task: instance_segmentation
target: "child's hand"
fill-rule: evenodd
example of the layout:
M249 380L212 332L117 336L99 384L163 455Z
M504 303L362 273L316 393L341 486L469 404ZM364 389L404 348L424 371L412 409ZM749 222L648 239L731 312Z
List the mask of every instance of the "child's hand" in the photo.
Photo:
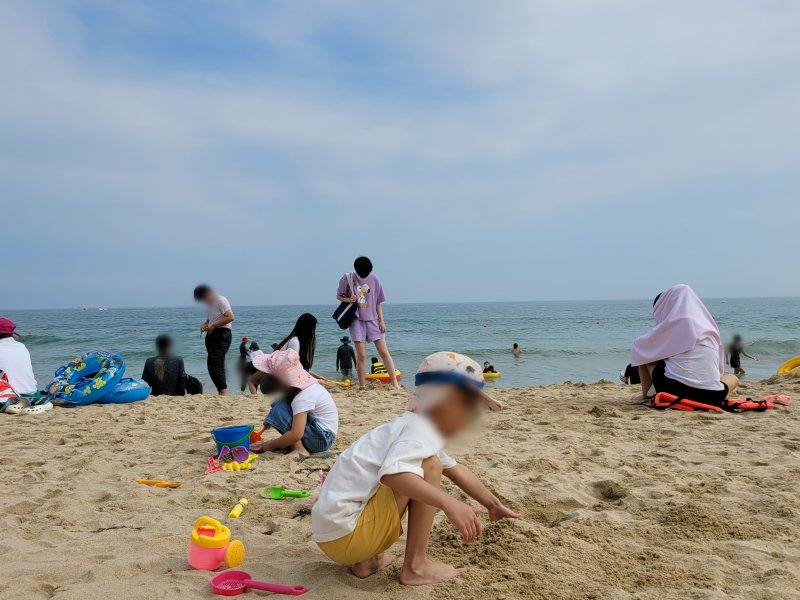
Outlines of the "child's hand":
M381 320L379 322L379 329L381 333L386 333L386 326L385 321Z
M521 518L521 514L514 512L501 503L488 509L490 522L495 522L504 519L516 519Z
M482 509L469 506L463 503L454 499L444 509L445 514L448 519L460 532L462 536L462 541L466 544L471 542L481 533L482 527L481 522L477 515Z

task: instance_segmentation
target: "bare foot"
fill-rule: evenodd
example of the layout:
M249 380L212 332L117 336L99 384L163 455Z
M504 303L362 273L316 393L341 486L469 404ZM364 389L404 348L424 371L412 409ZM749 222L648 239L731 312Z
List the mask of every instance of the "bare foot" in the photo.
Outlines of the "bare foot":
M631 396L630 401L631 404L642 404L647 403L648 399L645 395L641 393L638 393Z
M460 574L461 570L446 564L432 561L426 557L423 561L412 567L404 565L400 575L400 583L404 585L423 585L439 583L454 578Z
M301 456L309 456L308 452L304 450L294 450L283 457L288 460L297 460Z
M361 578L367 578L393 562L398 557L392 554L381 553L364 562L354 564L349 568L354 576Z

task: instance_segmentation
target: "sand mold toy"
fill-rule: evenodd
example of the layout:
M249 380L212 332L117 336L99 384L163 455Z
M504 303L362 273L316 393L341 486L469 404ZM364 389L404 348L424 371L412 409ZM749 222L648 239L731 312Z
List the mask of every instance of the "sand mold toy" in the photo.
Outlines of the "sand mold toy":
M231 534L229 528L212 518L206 516L198 518L191 531L189 550L189 563L194 569L214 571L226 563L230 567L240 566L245 560L245 548L242 542L238 540L230 541Z

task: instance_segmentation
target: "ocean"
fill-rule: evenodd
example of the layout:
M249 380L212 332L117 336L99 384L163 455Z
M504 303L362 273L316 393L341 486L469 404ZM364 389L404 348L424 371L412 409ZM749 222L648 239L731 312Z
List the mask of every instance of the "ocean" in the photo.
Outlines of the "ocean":
M591 382L601 379L616 381L621 370L627 365L630 342L652 325L651 302L647 300L446 304L387 304L384 308L388 326L387 343L407 385L413 383L413 373L423 356L441 349L465 353L480 362L490 360L503 376L490 386L513 387L577 381ZM127 361L127 376L139 377L146 357L153 355L153 340L157 334L170 333L185 359L187 372L201 378L207 391L213 390L205 368L205 348L199 329L205 313L200 306L184 308L134 308L39 310L6 310L1 313L16 322L24 343L30 348L38 383L42 388L51 380L54 370L81 353L96 349L117 350ZM726 342L735 332L744 336L747 351L761 361L742 359L749 379L769 378L783 361L800 354L800 298L773 298L769 299L712 299L705 302L717 319ZM311 311L319 320L314 370L326 376L335 377L335 352L343 333L330 317L333 305L240 307L235 305L234 342L228 356L230 388L239 389L234 369L241 336L257 341L265 351L288 334L298 314ZM510 350L514 342L520 343L524 354L515 358Z

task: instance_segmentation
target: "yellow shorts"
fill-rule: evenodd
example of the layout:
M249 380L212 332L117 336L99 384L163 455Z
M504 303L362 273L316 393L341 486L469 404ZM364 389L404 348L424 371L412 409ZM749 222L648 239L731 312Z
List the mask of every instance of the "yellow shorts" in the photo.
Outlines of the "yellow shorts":
M341 538L326 542L317 542L320 549L331 559L341 564L350 565L365 561L374 556L383 552L393 545L402 535L402 527L393 490L381 484L377 491L365 506L353 532Z

